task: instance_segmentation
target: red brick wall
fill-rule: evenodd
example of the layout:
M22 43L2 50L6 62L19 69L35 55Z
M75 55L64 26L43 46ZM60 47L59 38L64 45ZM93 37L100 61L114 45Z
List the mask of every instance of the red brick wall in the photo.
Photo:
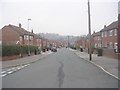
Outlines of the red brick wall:
M117 42L117 36L109 36L105 37L102 37L102 43L105 43L103 44L107 43L112 42L113 44ZM114 48L114 45L113 46Z
M114 50L115 49L103 49L103 56L105 56L113 58L118 59L118 57L119 53L115 53Z

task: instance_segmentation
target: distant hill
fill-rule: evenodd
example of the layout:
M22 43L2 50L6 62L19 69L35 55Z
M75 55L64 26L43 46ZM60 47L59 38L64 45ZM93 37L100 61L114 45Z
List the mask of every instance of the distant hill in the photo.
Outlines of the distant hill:
M39 36L40 34L40 36L45 38L49 40L51 40L58 41L63 43L68 44L68 36L67 35L65 36L53 33L38 33ZM79 36L69 36L69 42L70 44L74 44L75 41L81 37Z

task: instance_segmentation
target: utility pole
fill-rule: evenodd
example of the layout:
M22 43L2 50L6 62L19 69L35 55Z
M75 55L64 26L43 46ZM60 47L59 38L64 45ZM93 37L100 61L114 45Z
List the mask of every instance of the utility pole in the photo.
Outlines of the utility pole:
M29 22L31 19L29 17L28 22L28 56L30 56L30 37L29 26Z
M118 3L118 25L117 34L117 38L118 36L117 40L118 44L117 42L118 49L118 51L119 54L120 53L120 0ZM120 61L120 56L118 53L118 61L119 59Z
M89 60L91 61L92 60L91 47L91 25L90 12L90 4L89 0L88 1L88 23L89 35L89 50L88 48L89 52Z
M68 49L69 47L69 35L68 37Z

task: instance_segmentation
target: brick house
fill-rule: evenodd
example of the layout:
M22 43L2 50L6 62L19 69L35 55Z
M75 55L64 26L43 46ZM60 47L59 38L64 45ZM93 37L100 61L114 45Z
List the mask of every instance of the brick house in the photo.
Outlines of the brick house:
M0 28L0 46L2 43L2 30Z
M33 33L33 29L32 32L29 32L21 27L21 25L20 23L18 28L18 26L10 25L11 24L8 25L3 27L0 31L2 33L0 37L0 41L8 43L16 43L14 44L20 43L22 45L29 45L27 44L32 45L34 45L40 47L41 47L41 42L42 44L41 37Z
M98 32L94 32L91 36L91 46L93 51L95 51L94 53L96 53L96 50L98 48L102 48L103 50L103 55L106 56L114 58L118 58L118 52L117 54L118 48L118 43L120 40L118 40L118 32L117 34L118 28L118 21L116 21L107 26L104 26L104 28ZM89 37L88 35L85 37L83 38L85 39L81 38L77 41L76 42L83 46L85 51L88 52L89 42Z
M103 51L103 55L108 56L114 58L118 58L118 52L117 54L118 50L118 38L117 40L118 36L118 32L117 34L118 26L118 21L116 21L107 26L103 26L105 27L100 31L101 33L101 39Z
M39 47L40 49L42 46L42 38L39 36L33 33L34 36L33 41L33 45L35 45Z
M105 25L104 28L99 32L101 32L102 42L102 47L105 48L113 49L116 48L117 44L117 33L118 25L118 21L114 22L106 27Z
M78 44L81 48L85 49L87 46L87 37L85 36L81 36L79 40L78 38L77 42L76 40L75 43Z
M92 42L94 48L101 48L102 46L101 37L101 33L99 32L95 32L92 34L92 38L93 42L92 40L93 44Z
M95 33L95 31L92 35L92 45L94 45L94 48L102 48L103 50L103 55L106 56L114 58L118 58L118 56L117 49L118 51L117 46L118 42L117 37L118 32L117 34L118 25L118 21L116 21L107 26L103 26L105 27L100 31Z
M13 43L18 43L18 42L22 45L29 45L27 44L33 45L33 40L34 36L33 33L29 32L22 28L21 29L21 24L19 24L19 27L12 25L8 24L10 25L5 26L1 29L2 33L2 42ZM30 41L29 39L30 37Z

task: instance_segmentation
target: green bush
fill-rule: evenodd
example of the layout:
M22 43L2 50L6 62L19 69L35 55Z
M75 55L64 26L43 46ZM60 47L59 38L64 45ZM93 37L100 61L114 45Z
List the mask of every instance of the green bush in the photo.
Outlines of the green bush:
M76 44L75 47L76 49L80 49L80 45L78 44Z
M98 56L102 56L103 52L103 50L99 48L97 49L98 55Z
M28 46L26 45L22 45L22 46L14 44L2 44L4 45L0 46L1 49L2 47L2 54L0 54L0 56L6 56L19 55L20 53L24 54L28 54ZM35 46L30 45L29 48L31 53L35 51L35 49L39 49L37 48L39 47Z
M4 45L6 44L2 45L2 56L6 56L19 55L20 53L20 46L16 45L11 45L13 44L9 45Z

